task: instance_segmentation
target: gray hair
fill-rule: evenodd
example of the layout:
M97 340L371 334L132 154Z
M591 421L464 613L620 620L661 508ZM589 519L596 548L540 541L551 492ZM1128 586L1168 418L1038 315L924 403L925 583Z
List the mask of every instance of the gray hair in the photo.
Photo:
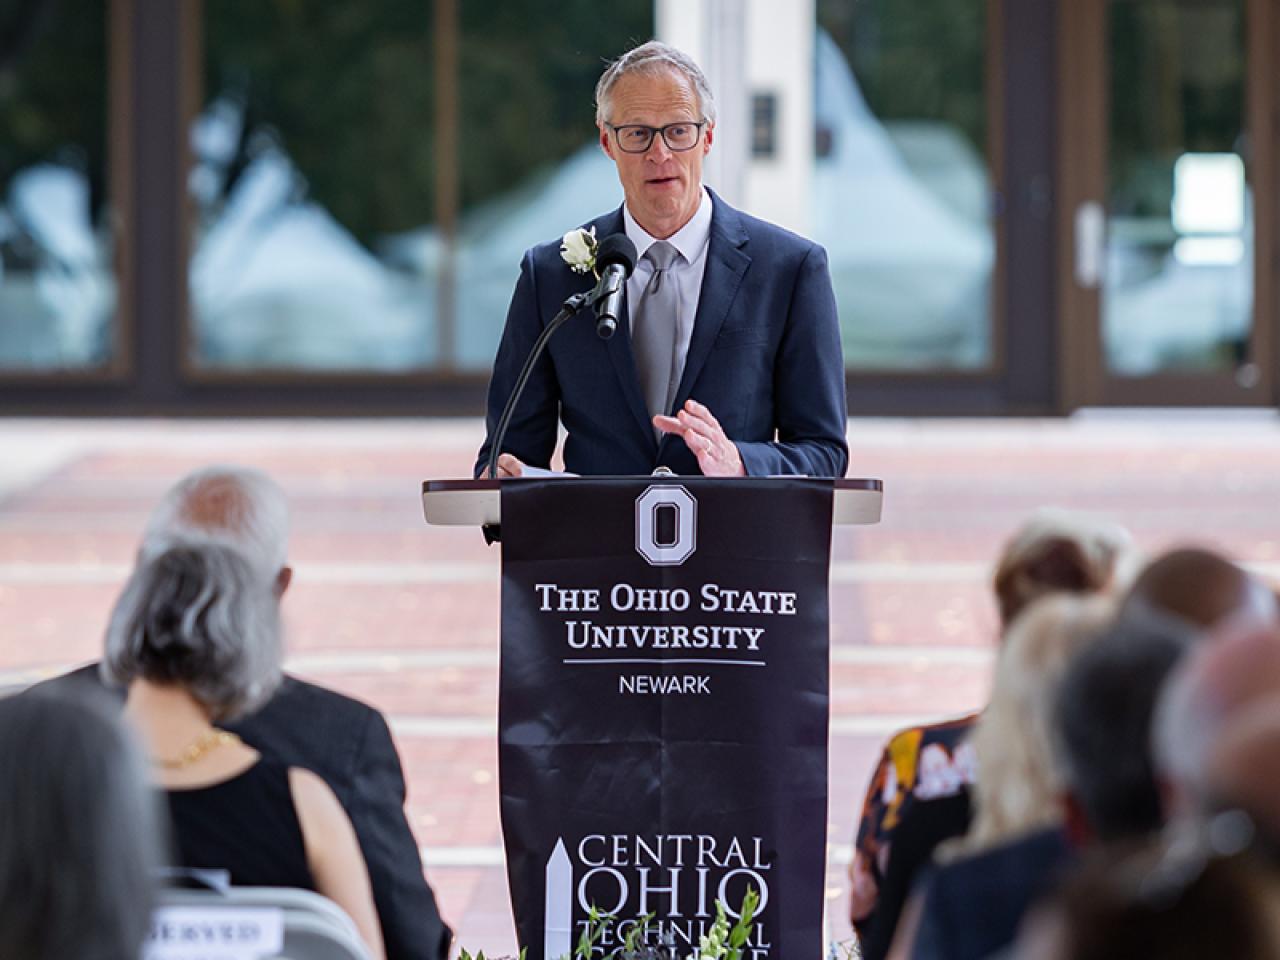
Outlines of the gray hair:
M715 101L705 74L689 55L660 41L653 40L631 49L610 64L597 83L595 94L597 125L603 125L608 119L611 105L610 98L613 87L621 77L631 74L652 75L673 70L684 75L698 99L701 118L714 124L716 117Z
M176 541L161 553L142 562L130 578L110 617L101 671L108 684L123 686L138 677L160 685L181 685L217 719L226 719L247 713L266 702L281 681L281 629L277 602L270 582L264 580L240 552L215 542Z
M1183 815L1199 811L1210 803L1207 773L1215 742L1223 727L1230 709L1213 690L1202 664L1214 652L1207 645L1171 672L1158 696L1153 713L1151 743L1154 769L1159 780L1170 790L1168 816Z
M278 484L262 471L238 466L210 466L188 474L170 489L151 512L138 555L141 562L169 548L174 542L203 540L228 545L239 551L264 576L273 577L286 565L289 518L287 498Z
M0 699L0 851L0 955L6 958L103 960L139 956L149 927L156 867L166 859L162 851L165 829L138 750L118 718L118 705L108 706L102 693L71 700L44 690Z
M1223 731L1242 712L1264 703L1273 702L1280 687L1280 632L1275 628L1260 629L1246 623L1243 627L1229 626L1214 632L1168 679L1157 703L1152 735L1156 769L1167 788L1172 814L1186 813L1211 802L1208 774Z

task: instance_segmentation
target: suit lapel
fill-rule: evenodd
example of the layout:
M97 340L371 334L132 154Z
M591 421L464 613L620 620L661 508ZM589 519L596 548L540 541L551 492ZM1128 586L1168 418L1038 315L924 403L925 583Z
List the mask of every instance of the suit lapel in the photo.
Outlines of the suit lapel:
M747 235L736 212L712 192L713 213L706 264L688 352L675 403L677 411L687 401L723 324L734 302L743 277L751 262L751 257L742 249L747 241Z
M688 399L723 324L733 304L751 258L744 250L748 237L737 213L713 192L709 191L713 201L713 213L705 270L685 365L675 402L677 410ZM630 308L627 304L620 328L605 346L618 379L621 396L630 409L655 457L658 452L658 442L647 410L631 345ZM625 230L620 208L596 221L597 235L600 239ZM667 435L661 443L679 442L679 438Z

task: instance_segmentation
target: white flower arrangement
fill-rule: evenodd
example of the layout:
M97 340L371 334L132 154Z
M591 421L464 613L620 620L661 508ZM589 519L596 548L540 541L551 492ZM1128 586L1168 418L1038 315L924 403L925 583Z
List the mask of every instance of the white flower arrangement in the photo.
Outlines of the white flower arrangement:
M589 230L580 228L570 231L563 236L560 251L562 259L574 272L581 274L594 273L598 245L594 226Z

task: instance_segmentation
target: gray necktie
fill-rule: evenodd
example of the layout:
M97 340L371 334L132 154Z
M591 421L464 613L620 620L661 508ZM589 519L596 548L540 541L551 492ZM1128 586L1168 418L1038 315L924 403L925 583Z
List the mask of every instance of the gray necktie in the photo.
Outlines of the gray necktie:
M651 415L669 413L675 379L676 340L678 327L677 316L677 285L673 277L668 275L668 269L680 253L667 241L657 241L649 247L643 255L654 265L654 272L638 299L632 315L632 343L645 400Z

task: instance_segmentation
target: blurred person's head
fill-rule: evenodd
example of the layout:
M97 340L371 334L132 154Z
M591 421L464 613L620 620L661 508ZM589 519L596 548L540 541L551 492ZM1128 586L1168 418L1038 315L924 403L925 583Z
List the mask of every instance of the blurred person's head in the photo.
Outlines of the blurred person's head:
M1030 915L1022 928L1013 956L1020 960L1131 960L1148 957L1163 960L1201 960L1209 957L1236 960L1271 960L1280 955L1280 882L1273 867L1247 851L1219 854L1207 843L1189 845L1175 837L1134 849L1105 848L1094 852L1053 895Z
M1058 684L1070 660L1097 637L1109 622L1115 608L1109 597L1094 595L1053 594L1034 602L1010 626L998 656L990 703L977 722L971 739L979 772L973 795L975 812L968 834L952 851L976 852L1022 833L1061 822L1059 799L1062 778L1052 758L1052 709Z
M286 497L279 485L262 471L238 466L212 466L197 470L185 476L166 492L149 517L139 551L139 563L167 551L175 542L210 541L231 546L241 553L261 576L276 580L278 593L287 587L291 574L287 558L289 526L289 511Z
M1162 824L1161 805L1151 751L1151 729L1156 700L1166 678L1190 648L1199 634L1173 618L1135 615L1117 620L1067 666L1055 697L1054 712L1055 753L1063 778L1068 826L1077 845L1098 841L1109 842L1157 831Z
M997 562L993 583L1002 629L1006 629L1029 603L1049 593L1062 592L1081 594L1112 590L1125 577L1131 556L1130 538L1123 528L1074 511L1046 508L1035 512L1004 546Z
M128 581L112 613L107 632L103 674L110 684L124 686L141 679L157 687L182 687L215 719L230 719L252 711L270 697L281 680L281 625L273 585L237 549L211 541L181 543L142 561Z
M1246 625L1267 625L1276 623L1280 612L1274 594L1266 585L1221 554L1202 547L1180 547L1161 554L1143 568L1133 583L1122 604L1122 616L1132 609L1156 611L1179 618L1201 629L1212 629L1229 624Z
M1227 723L1251 706L1280 698L1280 629L1233 626L1213 633L1174 670L1158 697L1152 731L1154 757L1166 818L1200 811L1213 802L1207 778L1215 747Z
M113 711L93 698L72 700L38 692L0 699L0 897L0 956L8 960L115 960L138 957L150 923L155 871L161 862L162 826L141 757Z
M1247 707L1226 721L1210 752L1205 779L1206 794L1212 807L1243 810L1267 839L1272 854L1280 852L1280 699L1270 698Z

